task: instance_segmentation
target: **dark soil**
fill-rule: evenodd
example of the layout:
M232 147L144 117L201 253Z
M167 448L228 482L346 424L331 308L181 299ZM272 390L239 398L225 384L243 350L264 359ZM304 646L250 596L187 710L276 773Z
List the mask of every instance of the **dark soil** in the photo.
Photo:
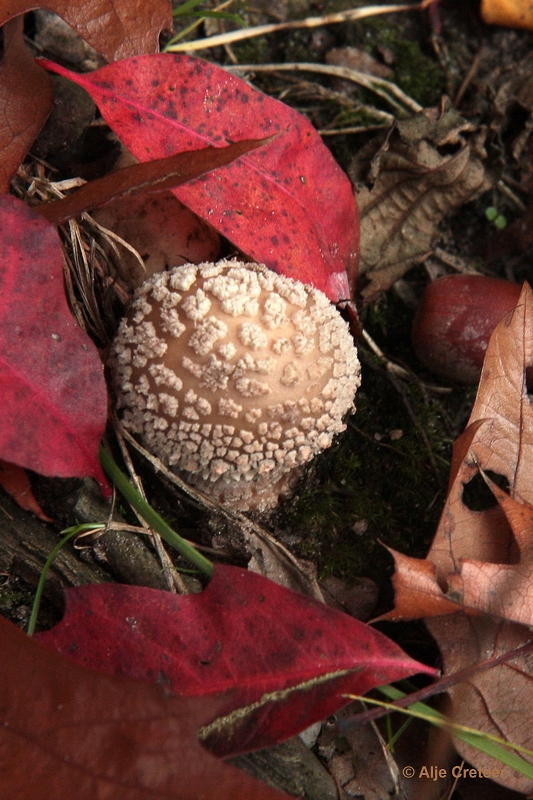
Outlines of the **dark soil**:
M296 497L261 523L298 556L315 563L320 578L338 576L351 586L359 577L372 578L380 588L377 614L390 607L392 561L382 544L422 558L434 534L444 502L452 443L467 422L476 387L446 383L419 365L411 345L411 328L418 300L432 273L421 264L370 306L360 308L361 322L388 359L412 372L412 380L399 379L361 342L363 382L357 397L357 411L334 446L313 463L298 486ZM501 234L487 218L486 209L494 206L510 227L528 213L533 185L532 130L533 82L532 33L491 27L481 23L478 2L443 0L439 10L442 32L432 32L429 15L417 12L380 17L307 31L294 31L234 45L233 52L239 62L266 63L290 61L323 62L331 49L355 45L392 70L392 80L424 107L438 105L443 92L458 103L459 113L484 135L488 170L495 176L494 188L447 219L435 236L435 246L481 272L517 281L531 278L531 237ZM305 113L318 128L362 126L361 104L391 111L368 91L324 76L280 73L256 76L255 84ZM78 551L68 544L64 561L53 569L42 624L51 624L61 612L60 585L88 580L116 580L157 585L150 549L139 557L138 573L115 553L132 540L126 534L121 543L102 542ZM44 543L56 540L60 530L79 521L105 520L105 512L84 482L53 480L31 476L36 497L54 523L44 524L15 509L0 489L1 513L14 514L32 529L43 561L46 556ZM211 548L215 544L228 562L243 564L249 559L237 532L222 518L213 519L138 463L150 502L183 534ZM54 164L57 179L77 174L95 178L112 163L114 146L109 145L102 128L86 127L93 111L76 89L70 131L48 129L32 151L50 161L60 135L73 143ZM0 613L25 626L39 570L37 563L28 564L20 542L8 555L0 547ZM347 170L355 153L375 135L373 131L324 137L340 164ZM391 634L418 658L436 658L431 642L419 627L401 629ZM348 3L334 2L299 8L302 17L350 7ZM224 64L230 58L222 48L206 55ZM437 266L441 273L453 271L442 259Z

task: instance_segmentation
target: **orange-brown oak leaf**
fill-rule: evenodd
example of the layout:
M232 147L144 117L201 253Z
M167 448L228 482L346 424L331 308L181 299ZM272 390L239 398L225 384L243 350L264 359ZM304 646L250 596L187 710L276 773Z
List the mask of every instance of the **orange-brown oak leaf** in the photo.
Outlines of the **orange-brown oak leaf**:
M397 570L395 578L396 608L385 617L392 619L423 617L440 648L444 663L444 673L448 675L509 653L509 661L473 675L451 689L454 721L533 749L533 656L514 657L511 652L532 640L533 610L533 412L526 386L526 368L533 365L533 293L526 283L515 309L496 327L487 350L477 396L467 428L455 445L449 491L440 522L426 560L411 559L394 553ZM478 770L499 770L496 780L509 788L529 794L533 791L533 781L461 741L455 741L456 750ZM479 504L474 491L487 482L490 491Z
M525 624L533 624L533 591L527 588L533 581L533 411L528 397L525 376L526 367L533 364L533 295L529 286L525 285L516 308L497 327L489 343L477 396L467 428L455 444L450 488L440 522L426 562L395 556L399 571L395 579L401 603L387 618L424 617L453 613L453 606L496 615ZM479 507L469 499L469 488L484 481L480 473L484 475L492 493L492 500ZM509 488L507 494L487 474L502 476ZM411 590L418 598L416 603L408 599Z

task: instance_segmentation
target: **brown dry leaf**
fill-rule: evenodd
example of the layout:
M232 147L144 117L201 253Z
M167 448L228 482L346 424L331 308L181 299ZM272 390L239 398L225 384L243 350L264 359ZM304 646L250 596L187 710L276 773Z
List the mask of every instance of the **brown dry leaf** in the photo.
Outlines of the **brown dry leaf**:
M463 501L464 488L478 473L478 467L471 448L475 439L491 428L485 418L471 422L455 443L451 469L451 479L446 502L432 546L426 559L411 558L395 551L390 550L394 558L396 570L393 579L395 591L395 609L379 619L395 620L437 616L463 610L464 605L459 591L450 591L453 579L457 578L465 560L469 563L486 562L499 566L516 560L516 545L508 522L500 506L496 505L481 512L472 510Z
M394 580L396 594L394 611L384 617L388 619L398 619L439 616L463 610L470 614L478 612L492 615L527 625L533 625L533 506L515 500L490 481L492 490L506 516L520 554L518 564L513 556L514 542L504 521L500 529L498 523L491 529L481 524L479 538L471 537L474 546L483 550L483 560L475 560L462 557L457 559L456 572L442 573L441 581L437 581L437 568L434 561L415 559L393 552L396 570ZM494 535L498 528L501 535ZM474 531L471 527L469 539Z
M395 756L390 751L375 724L356 726L353 730L345 731L340 738L337 730L323 726L318 741L318 752L328 764L328 770L334 777L338 787L342 787L344 799L353 796L369 800L382 800L382 798L398 796L399 780L399 772ZM362 711L366 708L363 703L356 702L336 714L336 719L340 721L351 716L357 711Z
M489 670L474 674L468 681L452 687L449 693L453 702L453 721L533 750L533 657L530 653ZM469 617L461 613L431 619L425 623L440 646L445 674L452 674L488 658L501 656L527 643L531 638L531 631L526 627L485 617ZM533 781L462 741L454 739L454 744L460 755L477 769L492 773L494 781L530 796L533 791ZM499 770L498 776L493 770Z
M325 59L327 64L344 67L386 79L391 79L394 74L391 68L376 59L367 52L361 49L351 46L336 48L327 51ZM348 87L351 82L343 80L342 85Z
M525 382L525 368L533 364L533 293L526 283L515 310L498 325L489 343L477 396L467 429L455 444L451 486L435 538L426 560L408 559L395 553L398 570L395 580L397 605L387 618L432 617L425 622L441 648L447 675L489 658L500 656L532 640L531 629L516 622L533 623L533 412ZM528 748L533 748L533 703L532 656L527 656L479 673L452 689L454 721L485 731ZM479 475L480 467L507 478L509 494L490 483L498 505L478 511L468 507L464 501L465 486ZM502 769L498 782L519 791L532 793L533 782L461 742L455 742L458 751L478 769Z
M483 154L481 135L468 137L473 127L464 120L445 102L442 107L426 109L409 119L398 122L391 132L360 152L352 162L349 172L358 190L361 230L361 252L360 273L365 274L370 281L362 293L366 301L370 301L387 289L410 268L419 263L431 253L440 222L447 214L473 199L490 187L491 183L482 163ZM370 186L361 186L364 179Z
M50 78L36 63L25 45L23 37L23 14L36 6L27 0L0 0L0 21L4 34L4 53L0 68L0 193L8 193L11 179L42 127L52 108L53 90ZM172 29L171 3L167 0L96 0L90 3L81 3L70 0L54 0L46 7L61 17L109 61L144 53L156 53L159 48L159 35L164 28Z
M51 110L53 99L53 89L51 79L43 69L36 65L24 42L23 33L23 18L19 17L6 24L3 29L4 37L4 53L0 66L0 193L9 192L10 181L43 125Z
M159 35L164 28L172 30L172 17L170 0L95 0L89 3L81 3L77 0L53 0L46 5L47 9L57 14L65 21L84 39L109 61L117 60L144 53L156 53L159 48ZM0 26L13 18L35 8L35 4L28 0L0 0Z
M525 383L525 368L533 363L533 293L526 283L514 311L497 326L488 346L477 396L466 431L456 442L452 467L452 480L440 523L426 560L411 559L395 553L398 570L394 580L398 596L395 610L386 617L394 619L445 614L464 606L525 624L533 624L533 561L533 413ZM478 475L479 468L505 477L510 487L510 496L491 484L498 504L481 511L474 510L464 503L464 487Z

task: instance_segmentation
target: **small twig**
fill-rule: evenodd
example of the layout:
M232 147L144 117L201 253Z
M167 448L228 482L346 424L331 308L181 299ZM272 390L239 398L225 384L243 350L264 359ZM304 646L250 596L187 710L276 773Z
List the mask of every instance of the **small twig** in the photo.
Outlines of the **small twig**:
M176 591L176 589L181 593L187 593L186 588L181 578L178 577L171 560L163 545L160 535L152 529L139 513L134 509L135 513L146 532L151 534L153 543L162 566L166 581L170 591ZM131 479L135 487L144 500L146 501L146 497L142 483L135 470L123 438L117 432L117 440Z
M497 189L503 193L518 209L519 211L523 213L527 211L527 207L505 182L501 178L497 184Z
M371 16L415 10L420 10L426 7L422 4L410 4L374 6L368 6L318 17L309 17L305 19L279 23L266 24L247 29L233 31L208 37L190 42L184 42L166 47L167 52L197 51L261 36L271 33L285 30L303 28L314 28L327 25L353 21Z
M292 63L260 64L253 64L224 67L229 73L252 72L279 72L283 71L312 72L323 74L351 81L373 92L392 105L396 112L400 114L421 112L422 106L403 92L398 86L391 82L350 68L323 64L291 62Z
M120 258L120 254L116 246L118 244L127 250L136 260L144 273L146 272L146 267L142 258L136 249L130 244L113 231L100 224L88 213L84 212L82 216L83 221L97 230L109 243L117 257Z
M383 124L379 124L367 126L358 126L335 129L324 129L318 130L319 135L323 137L338 135L345 135L365 133L382 130L390 126L388 122Z
M310 98L322 100L332 100L340 105L343 110L325 127L318 131L321 136L365 132L384 129L392 126L395 121L394 115L372 106L351 99L343 92L334 90L314 81L303 80L298 76L292 76L286 72L282 74L273 74L291 85L277 95L278 99L285 101L287 97L304 98L305 102ZM354 125L338 128L337 126L346 114L356 117L362 113L366 119L370 118L376 121L358 126Z
M429 439L425 430L419 421L411 406L410 400L405 391L398 378L414 380L415 378L410 372L390 361L383 353L367 332L363 330L362 337L367 343L373 352L383 363L386 369L386 374L396 390L401 397L408 415L423 441L426 450L437 482L440 487L442 480L432 448ZM428 387L417 380L415 381L422 390L434 388Z
M189 485L170 470L156 457L143 448L122 425L119 420L115 418L114 422L115 430L135 448L154 467L155 471L161 473L165 478L202 507L238 525L248 534L255 534L264 542L277 551L279 557L305 577L305 572L298 560L287 548L265 529L239 512L220 505L198 489Z
M410 458L408 454L400 450L385 442L375 439L352 423L352 421L348 421L348 427L354 430L361 436L369 441L376 446L377 446L391 450L395 454L406 458Z
M533 653L533 640L526 644L499 656L495 656L476 663L456 673L444 676L428 686L422 689L407 695L399 700L395 700L391 705L403 709L417 702L421 702L435 695L443 693L456 684L464 682L476 674L495 668L513 659ZM351 730L357 726L380 718L387 715L391 711L378 708L356 714L348 718L338 720L337 724L343 733Z
M395 375L400 378L414 382L424 391L430 391L439 394L449 394L452 390L449 388L425 383L421 381L410 371L390 360L383 352L364 328L361 333L361 337L365 340L371 350L383 364L387 372Z
M478 273L478 270L477 270L463 259L452 254L439 247L434 247L433 256L441 261L446 265L458 272L467 274L474 273Z
M437 465L437 463L429 438L425 429L418 419L411 405L410 400L401 384L394 373L390 372L388 374L389 379L402 398L407 413L418 432L424 443L433 472L438 485L442 487L442 477Z
M467 73L457 93L453 104L455 108L458 108L461 103L464 96L478 69L483 55L484 55L484 46L482 45L477 52Z
M408 371L399 365L391 361L383 352L365 329L362 329L361 336L368 345L372 352L378 357L385 367L387 371L395 374L399 377L407 379L411 377Z

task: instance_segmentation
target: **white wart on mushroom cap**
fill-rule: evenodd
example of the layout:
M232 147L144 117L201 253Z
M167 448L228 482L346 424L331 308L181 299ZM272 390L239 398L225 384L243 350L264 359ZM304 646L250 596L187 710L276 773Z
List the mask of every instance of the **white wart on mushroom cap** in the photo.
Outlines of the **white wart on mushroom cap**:
M115 339L111 361L124 426L166 464L185 474L187 480L233 508L265 510L276 505L280 494L287 491L300 466L331 444L335 434L344 430L343 417L352 407L354 396L361 379L356 350L344 320L322 292L256 265L224 260L217 263L189 264L153 276L139 288Z

